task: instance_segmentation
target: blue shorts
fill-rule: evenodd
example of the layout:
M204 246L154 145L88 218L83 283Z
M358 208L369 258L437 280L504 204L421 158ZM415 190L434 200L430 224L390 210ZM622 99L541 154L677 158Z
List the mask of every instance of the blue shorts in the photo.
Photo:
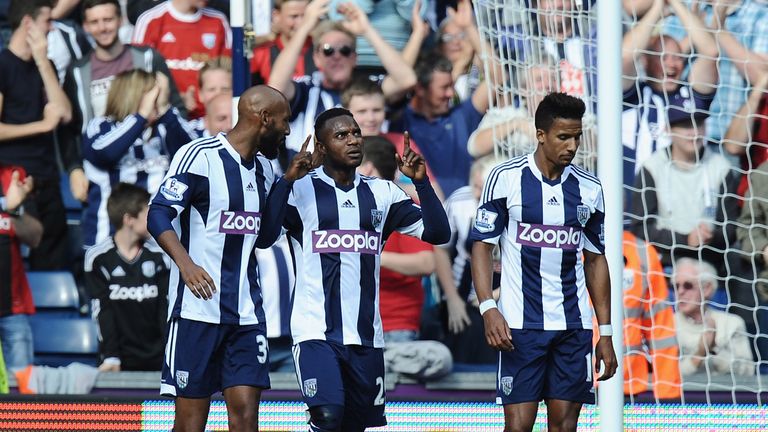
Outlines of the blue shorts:
M385 368L382 348L375 348L356 345L342 345L334 342L319 340L308 340L293 346L293 353L297 376L304 401L309 408L325 405L339 405L344 407L344 416L341 430L352 430L386 425L385 410Z
M557 331L511 329L514 351L500 352L497 379L497 404L503 405L527 402L538 402L545 399L552 399L594 404L595 400L593 381L592 340L592 330L581 329Z
M161 382L161 395L190 398L205 398L230 387L242 385L262 388L266 389L270 387L269 374L268 349L265 324L247 325L229 325L215 324L184 319L174 319L169 322L169 326Z

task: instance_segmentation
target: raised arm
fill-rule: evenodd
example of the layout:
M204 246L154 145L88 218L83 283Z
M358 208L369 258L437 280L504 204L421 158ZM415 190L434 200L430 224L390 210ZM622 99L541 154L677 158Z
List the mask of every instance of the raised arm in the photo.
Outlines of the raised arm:
M728 15L725 10L730 6L727 2L723 2L715 8L714 15L717 20L713 26L713 30L717 31L717 35L716 40L719 47L724 51L726 56L731 59L736 69L751 83L758 83L768 71L768 54L755 52L744 46L731 32L726 29L726 19ZM749 30L754 35L753 46L765 46L768 39L768 30L767 23L763 22L757 22L754 27Z
M12 224L17 237L21 243L25 244L33 248L38 246L42 237L43 231L43 227L40 221L36 218L28 214L19 211L23 202L32 191L34 187L34 182L32 177L28 176L22 179L20 171L14 171L11 175L10 183L5 194L5 205L7 213L11 215Z
M731 154L740 156L746 154L748 148L752 142L752 133L757 111L760 105L761 100L766 96L765 92L768 87L768 73L761 76L760 80L752 90L747 100L732 118L728 129L724 137L723 142L725 150Z
M70 102L63 90L56 71L52 63L47 57L48 47L46 35L35 27L30 25L27 34L27 42L30 47L34 61L42 78L47 99L49 104L53 104L59 108L60 121L65 124L70 122L72 118L72 110Z
M289 42L280 53L272 66L270 75L268 85L282 92L289 101L292 101L295 95L295 88L292 79L294 69L306 40L319 21L321 16L327 14L330 0L312 0L306 8L301 24Z
M411 68L415 65L422 47L424 41L428 36L430 32L430 28L428 22L422 19L420 14L421 4L421 0L415 0L411 13L411 34L402 52L403 59Z
M357 36L362 36L369 42L374 49L387 73L382 84L382 89L386 98L390 100L395 99L416 84L416 75L412 68L394 48L385 41L374 27L370 25L366 14L354 3L344 3L339 6L339 12L344 15L345 20L341 23L346 29Z
M663 16L665 4L663 0L654 0L650 8L637 23L624 35L622 43L622 87L623 91L628 90L634 84L637 77L636 62L642 51L647 49L655 27Z
M715 39L711 32L700 18L696 15L680 0L667 0L675 14L681 21L686 30L689 39L695 48L696 60L692 65L688 81L694 90L703 94L711 94L715 92L718 79L717 60L719 53Z

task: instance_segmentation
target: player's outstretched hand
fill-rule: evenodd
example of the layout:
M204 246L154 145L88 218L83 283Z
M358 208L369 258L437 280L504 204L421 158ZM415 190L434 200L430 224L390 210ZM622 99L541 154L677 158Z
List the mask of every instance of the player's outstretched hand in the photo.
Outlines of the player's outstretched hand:
M509 351L514 350L514 347L510 330L505 319L497 309L493 308L488 310L482 315L484 322L485 334L488 345L496 350L505 351Z
M303 177L318 164L318 159L313 154L307 150L309 142L312 137L310 134L305 140L299 152L294 157L285 173L284 178L287 180L294 181Z
M601 337L598 341L595 350L595 369L598 373L602 372L600 376L597 380L602 381L609 379L616 373L617 367L617 361L612 342L611 337ZM601 360L604 366L604 370L601 370Z
M426 176L426 165L422 156L412 150L410 146L410 140L409 131L404 131L404 150L402 155L396 154L396 161L401 172L412 180L419 181L423 180Z
M181 265L179 267L180 274L186 285L196 297L206 300L213 298L213 295L216 291L215 284L209 274L201 267L190 260L187 264Z

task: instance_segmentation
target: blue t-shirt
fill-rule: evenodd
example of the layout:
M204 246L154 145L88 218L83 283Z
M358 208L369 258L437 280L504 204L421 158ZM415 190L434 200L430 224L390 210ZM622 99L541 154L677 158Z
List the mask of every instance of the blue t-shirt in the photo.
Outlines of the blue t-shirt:
M468 185L470 167L473 160L467 149L467 143L471 134L478 127L483 115L472 105L471 98L450 109L447 114L431 121L415 111L409 106L404 110L402 117L392 122L390 129L394 131L403 132L407 130L418 145L426 161L435 177L445 196L452 194L456 189Z

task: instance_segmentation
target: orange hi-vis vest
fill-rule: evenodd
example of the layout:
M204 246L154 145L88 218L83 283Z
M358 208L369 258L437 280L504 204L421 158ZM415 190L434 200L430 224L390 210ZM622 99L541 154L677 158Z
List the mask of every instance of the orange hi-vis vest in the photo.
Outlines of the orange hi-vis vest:
M623 237L623 250L625 265L623 273L624 302L624 394L634 395L648 390L649 378L649 368L652 364L650 381L656 399L679 399L681 395L681 378L679 368L679 349L676 337L676 329L673 309L669 301L667 284L658 254L653 246L625 231Z

